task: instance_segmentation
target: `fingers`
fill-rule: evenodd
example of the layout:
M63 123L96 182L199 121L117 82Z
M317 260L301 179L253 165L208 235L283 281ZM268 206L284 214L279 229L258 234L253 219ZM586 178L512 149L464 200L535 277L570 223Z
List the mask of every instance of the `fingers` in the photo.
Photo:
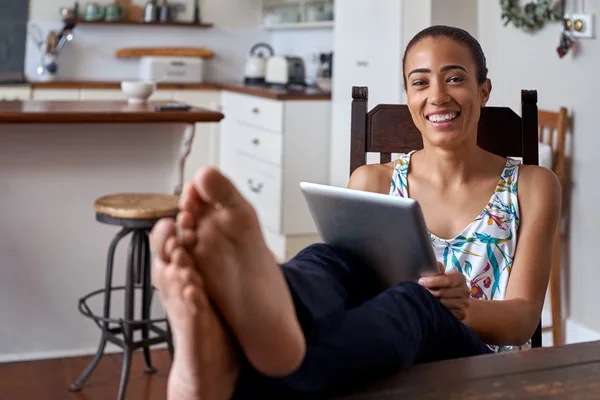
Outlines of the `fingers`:
M445 269L444 265L440 262L437 263L441 274L445 274Z
M454 298L450 299L442 298L439 302L451 311L459 320L463 320L466 316L468 312L469 306L470 305L469 298Z
M428 289L431 294L440 299L443 298L449 299L462 298L470 298L470 292L467 286L465 284L464 287L455 287L443 289Z
M466 281L464 275L455 271L450 273L434 276L423 277L417 282L428 289L439 289L455 287L464 286L466 287Z

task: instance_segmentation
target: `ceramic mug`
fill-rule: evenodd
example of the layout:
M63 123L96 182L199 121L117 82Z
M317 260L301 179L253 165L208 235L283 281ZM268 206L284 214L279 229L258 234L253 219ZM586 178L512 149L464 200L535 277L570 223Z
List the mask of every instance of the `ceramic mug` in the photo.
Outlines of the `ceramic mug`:
M116 5L109 5L107 6L106 7L105 16L105 20L108 21L118 21L123 20L126 16L126 11L123 7Z
M89 3L86 5L85 12L85 19L89 21L94 21L103 19L105 14L105 7L100 5L97 3Z

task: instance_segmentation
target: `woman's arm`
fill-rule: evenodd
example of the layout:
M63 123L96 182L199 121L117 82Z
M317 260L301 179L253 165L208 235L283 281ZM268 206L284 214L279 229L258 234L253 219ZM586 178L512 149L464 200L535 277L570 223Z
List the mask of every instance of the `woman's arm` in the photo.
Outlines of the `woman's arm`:
M520 215L520 225L518 233L518 242L504 301L488 301L471 299L464 323L474 329L486 343L501 345L521 345L531 338L539 322L550 275L554 241L557 230L561 206L560 184L553 172L545 168L534 166L522 166L519 173L518 192Z

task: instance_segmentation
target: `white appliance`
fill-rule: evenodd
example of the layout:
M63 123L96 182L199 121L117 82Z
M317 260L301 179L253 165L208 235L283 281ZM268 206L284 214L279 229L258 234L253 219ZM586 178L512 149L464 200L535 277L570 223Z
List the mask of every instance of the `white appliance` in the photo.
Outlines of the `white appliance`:
M146 56L140 58L139 65L139 79L144 80L154 80L162 82L177 83L199 83L203 82L204 72L204 61L202 58L190 57L154 56Z
M280 85L305 85L305 69L303 60L299 57L287 56L274 56L269 58L266 64L265 80L267 84Z

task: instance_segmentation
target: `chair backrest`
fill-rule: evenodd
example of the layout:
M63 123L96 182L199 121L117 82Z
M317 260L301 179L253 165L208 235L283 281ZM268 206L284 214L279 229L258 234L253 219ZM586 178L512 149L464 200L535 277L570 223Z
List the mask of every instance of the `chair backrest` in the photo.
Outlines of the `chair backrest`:
M552 169L557 176L561 184L564 185L565 165L565 144L566 134L569 123L568 113L566 107L561 107L558 112L539 110L538 115L538 125L539 127L538 140L550 146L553 150L554 157L553 158Z
M350 175L357 168L366 163L367 152L380 153L380 163L391 162L391 153L404 153L423 148L422 136L413 121L407 105L395 104L380 104L368 111L368 87L352 87L352 94ZM537 90L521 90L522 117L507 107L484 107L481 111L481 115L478 127L478 144L486 150L504 157L510 156L522 158L524 165L539 165L538 144L538 123ZM541 321L532 338L532 347L541 347Z

